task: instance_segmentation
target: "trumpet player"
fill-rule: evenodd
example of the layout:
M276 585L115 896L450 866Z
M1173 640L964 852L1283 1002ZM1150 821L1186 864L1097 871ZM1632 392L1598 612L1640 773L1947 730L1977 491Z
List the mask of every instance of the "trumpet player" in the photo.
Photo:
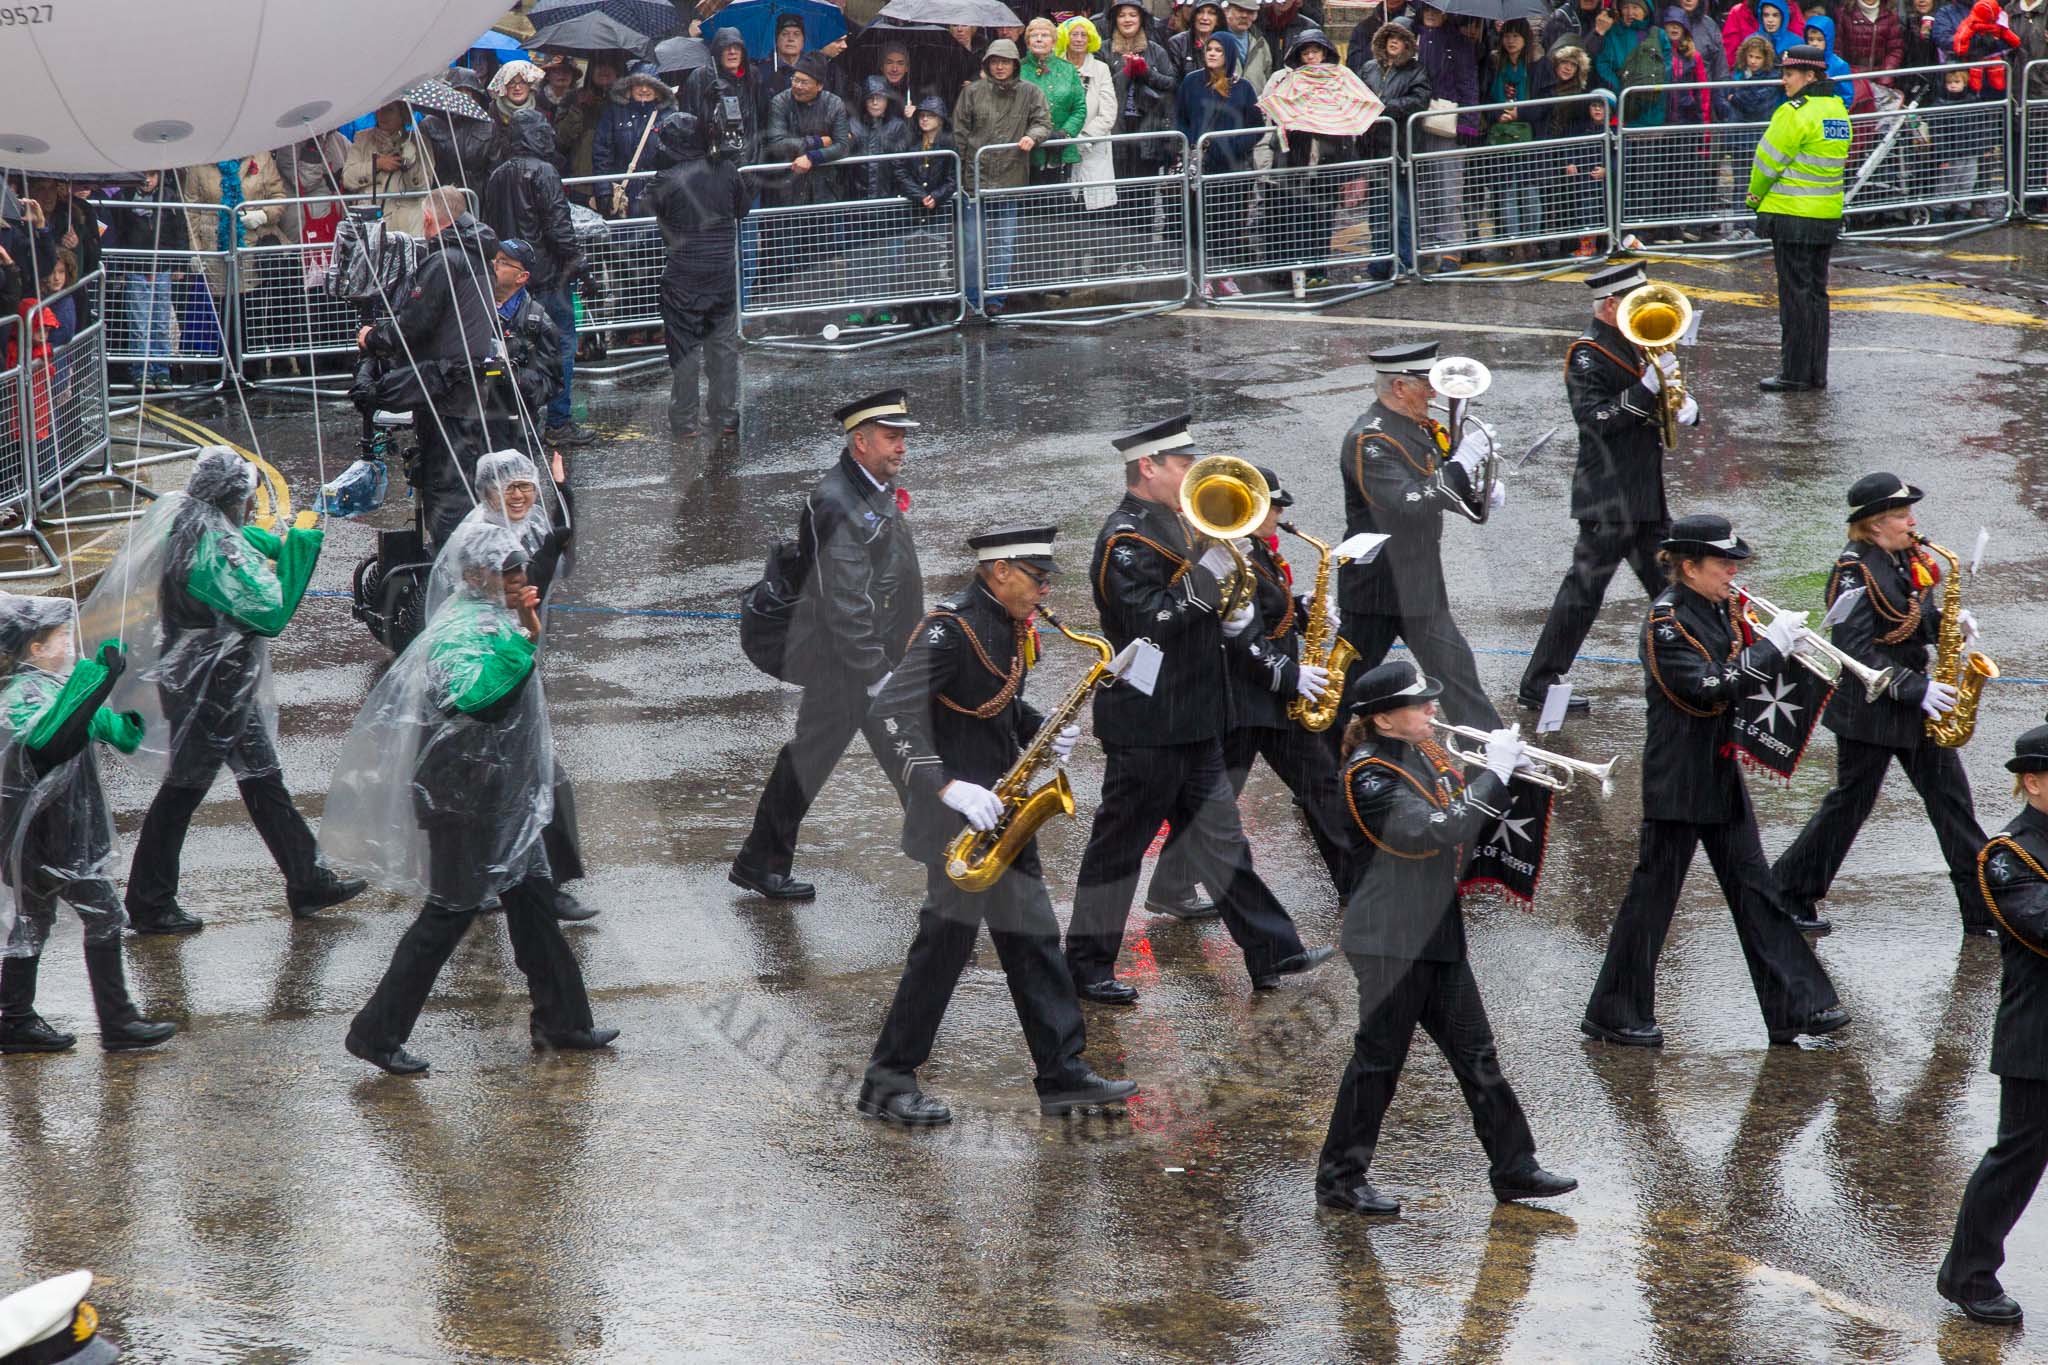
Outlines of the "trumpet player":
M1966 934L1996 934L1977 883L1977 853L1985 841L1959 754L1929 736L1927 722L1947 714L1957 703L1958 689L1931 676L1931 647L1940 638L1942 609L1935 592L1942 572L1933 555L1921 547L1913 508L1924 492L1886 471L1860 477L1848 490L1848 542L1831 568L1826 593L1830 607L1842 592L1862 587L1863 595L1832 631L1836 647L1895 680L1884 694L1871 697L1854 677L1843 676L1823 720L1837 736L1837 782L1773 869L1789 908L1805 927L1824 928L1815 907L1827 894L1896 759L1921 798L1948 867ZM1959 611L1962 634L1975 634L1974 617Z
M1180 512L1182 486L1200 453L1182 416L1114 441L1126 482L1125 494L1098 534L1089 574L1104 634L1118 651L1143 638L1158 649L1157 681L1149 696L1136 686L1115 686L1094 695L1094 727L1106 755L1101 796L1080 870L1065 954L1080 996L1097 1004L1134 1005L1138 992L1113 975L1143 856L1163 820L1179 831L1192 875L1211 890L1256 989L1273 989L1284 975L1308 971L1330 957L1334 948L1304 949L1293 921L1256 872L1225 770L1222 742L1228 726L1225 640L1242 636L1254 626L1258 611L1250 600L1224 618L1218 570L1228 571L1228 552L1192 532Z
M1294 595L1288 562L1273 546L1282 511L1295 503L1273 469L1258 467L1269 488L1269 512L1244 543L1243 553L1255 578L1252 626L1224 643L1229 666L1229 728L1222 743L1225 768L1233 793L1241 796L1253 760L1262 756L1307 814L1311 834L1340 897L1350 889L1345 866L1353 842L1338 780L1337 758L1326 738L1289 717L1289 703L1296 699L1321 700L1332 681L1326 668L1302 657L1304 623L1318 607L1312 595ZM1189 859L1177 833L1163 849L1147 897L1147 908L1186 919L1214 912L1201 901L1193 883ZM1334 630L1342 621L1332 600L1322 604Z
M1340 455L1348 537L1367 532L1387 533L1389 540L1370 562L1345 564L1338 575L1344 634L1356 651L1359 670L1376 668L1397 637L1404 641L1419 667L1444 687L1444 708L1454 723L1491 730L1502 721L1482 688L1471 648L1452 617L1440 554L1444 511L1473 516L1500 492L1479 487L1476 474L1493 444L1484 422L1470 421L1454 450L1448 430L1430 415L1430 371L1438 356L1437 342L1388 346L1369 353L1375 372L1376 400L1346 434Z
M1059 949L1059 929L1042 877L1034 838L991 886L966 892L946 875L947 848L964 827L992 830L1005 814L994 788L1043 724L1041 715L1022 695L1031 661L1031 621L1054 576L1053 526L996 529L968 539L977 560L972 583L936 604L917 625L906 653L875 699L869 718L886 736L886 756L907 796L901 847L926 869L927 894L904 970L869 1062L857 1102L858 1112L889 1123L917 1127L950 1123L950 1107L919 1089L916 1072L928 1058L952 993L986 920L1032 1057L1042 1112L1050 1115L1123 1100L1138 1089L1131 1081L1105 1080L1083 1061L1084 1027L1071 976ZM1063 763L1081 735L1078 725L1065 727L1051 740L1052 755Z
M1550 687L1563 679L1596 619L1617 568L1625 560L1651 600L1665 588L1656 556L1669 524L1664 478L1661 395L1667 381L1679 371L1676 358L1667 350L1648 358L1620 329L1619 308L1622 297L1650 282L1641 264L1628 263L1594 273L1586 282L1595 299L1591 322L1566 351L1565 386L1579 438L1572 488L1570 514L1580 525L1571 566L1562 581L1517 690L1523 708L1540 711ZM1682 427L1698 424L1698 402L1688 393L1675 414ZM1574 694L1568 708L1576 713L1590 708L1587 698Z
M1345 738L1348 803L1361 836L1360 871L1345 911L1340 941L1359 981L1359 1023L1318 1165L1315 1196L1324 1207L1365 1214L1398 1214L1398 1200L1375 1189L1368 1176L1384 1119L1418 1024L1431 1036L1460 1084L1488 1162L1492 1189L1501 1202L1561 1195L1577 1188L1577 1180L1547 1172L1537 1163L1534 1138L1517 1098L1502 1073L1490 1025L1467 954L1459 887L1466 856L1492 823L1506 818L1509 784L1524 748L1514 731L1498 728L1487 736L1484 769L1467 786L1460 759L1438 744L1432 727L1441 686L1404 660L1371 669L1357 681Z
M1792 922L1763 854L1754 813L1732 745L1737 690L1781 675L1805 625L1805 613L1782 612L1752 641L1738 616L1731 586L1739 564L1753 553L1722 516L1702 514L1677 519L1659 551L1670 584L1653 602L1639 642L1648 705L1638 860L1617 916L1580 1030L1596 1040L1632 1046L1661 1047L1664 1035L1655 1018L1655 968L1694 853L1703 843L1730 911L1772 1044L1837 1030L1850 1021L1812 947Z

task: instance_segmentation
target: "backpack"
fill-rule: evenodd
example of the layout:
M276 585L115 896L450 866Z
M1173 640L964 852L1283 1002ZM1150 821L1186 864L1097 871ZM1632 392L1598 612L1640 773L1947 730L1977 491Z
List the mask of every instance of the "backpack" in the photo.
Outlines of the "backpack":
M1660 56L1657 39L1659 35L1652 32L1644 34L1623 64L1620 73L1619 88L1624 90L1632 87L1665 83L1664 59Z
M780 681L796 681L790 677L786 657L789 632L813 562L799 539L777 543L769 552L762 577L740 593L740 641L742 652L759 670Z

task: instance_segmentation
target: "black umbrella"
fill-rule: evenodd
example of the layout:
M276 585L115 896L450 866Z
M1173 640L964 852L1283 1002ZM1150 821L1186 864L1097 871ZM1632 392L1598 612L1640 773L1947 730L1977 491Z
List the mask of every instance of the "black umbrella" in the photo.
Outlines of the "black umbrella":
M626 51L638 58L645 55L653 40L652 36L624 25L604 14L594 12L537 28L531 41L534 48L568 53L589 54L604 51Z
M1475 17L1490 21L1504 22L1519 18L1538 26L1550 12L1545 0L1442 0L1440 7L1445 13L1461 17Z
M970 25L987 28L1020 26L1023 21L998 0L892 0L880 11L878 18L909 24Z
M907 24L879 17L851 40L844 59L852 87L858 93L866 76L879 73L883 49L893 45L905 47L910 58L910 79L915 94L939 93L950 108L957 100L961 86L979 74L979 53L962 47L946 27L928 24Z
M482 120L487 117L470 97L456 89L446 81L436 78L427 80L404 92L398 97L418 110L442 112L451 116Z
M526 16L537 32L529 46L542 46L539 32L554 24L600 14L617 24L642 35L640 41L620 46L641 46L645 41L675 34L682 26L676 8L666 0L540 0Z
M712 54L704 41L685 36L667 38L656 45L653 52L653 62L664 80L698 69L709 68L714 64Z

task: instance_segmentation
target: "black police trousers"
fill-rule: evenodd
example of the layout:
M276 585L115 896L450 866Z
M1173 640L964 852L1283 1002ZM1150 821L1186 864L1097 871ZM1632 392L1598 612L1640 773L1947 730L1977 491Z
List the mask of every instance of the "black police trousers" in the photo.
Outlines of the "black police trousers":
M1920 796L1948 866L1964 924L1975 929L1991 924L1977 881L1977 854L1987 840L1975 817L1971 791L1957 751L1937 744L1923 734L1913 749L1898 750L1837 736L1837 781L1798 836L1774 864L1773 873L1790 908L1808 909L1825 897L1863 823L1873 808L1892 760L1897 760Z
M1335 753L1324 734L1292 725L1282 728L1249 725L1232 731L1222 739L1226 772L1233 792L1241 797L1253 760L1260 756L1291 791L1307 817L1310 831L1340 899L1350 894L1349 860L1354 838L1342 790ZM1148 896L1155 901L1172 902L1186 898L1195 880L1183 846L1182 829L1176 825L1160 855Z
M1780 378L1824 388L1827 382L1829 331L1828 271L1834 244L1773 241L1773 256L1777 279L1781 330Z
M753 825L734 862L757 874L789 875L802 820L856 733L863 734L882 771L903 798L894 763L887 761L888 741L879 724L869 719L869 700L862 685L850 677L805 686L798 708L794 736L781 748L758 803Z
M1316 1174L1318 1188L1340 1191L1365 1177L1376 1151L1384 1116L1394 1094L1416 1027L1420 1025L1437 1045L1460 1085L1494 1180L1519 1174L1535 1166L1535 1143L1520 1103L1501 1072L1493 1034L1469 961L1421 961L1347 953L1358 980L1359 1018L1352 1055L1345 1068Z
M2027 1207L2048 1165L2048 1081L2021 1077L2001 1076L2000 1112L1996 1143L1983 1156L1965 1187L1949 1250L1937 1274L1940 1287L1960 1300L1975 1302L2004 1292L1996 1273L2005 1260L2004 1241Z
M1668 522L1631 524L1581 521L1571 567L1561 582L1542 631L1517 689L1520 699L1540 706L1550 686L1557 683L1570 669L1603 604L1606 591L1620 563L1627 562L1651 600L1665 587L1663 573L1656 560L1658 548L1668 529Z
M1501 728L1502 721L1479 681L1473 651L1445 605L1442 610L1419 616L1343 615L1340 633L1351 642L1359 657L1346 676L1355 679L1382 663L1397 636L1405 643L1421 672L1444 685L1440 705L1449 722L1487 730ZM1342 727L1332 726L1332 735Z
M1035 1069L1035 1088L1042 1094L1074 1088L1086 1069L1079 1060L1084 1044L1084 1026L1071 975L1060 951L1059 927L1042 879L1010 869L985 891L968 893L952 883L939 864L927 865L927 894L902 974L864 1077L883 1094L915 1089L915 1073L928 1059L951 996L973 950L980 924L986 921Z

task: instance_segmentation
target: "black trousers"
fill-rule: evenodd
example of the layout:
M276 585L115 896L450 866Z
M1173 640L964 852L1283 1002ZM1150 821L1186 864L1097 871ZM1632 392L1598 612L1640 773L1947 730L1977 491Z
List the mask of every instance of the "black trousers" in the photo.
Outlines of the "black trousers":
M1254 978L1272 972L1280 962L1304 951L1293 921L1255 871L1225 770L1221 741L1213 739L1177 745L1136 747L1104 742L1106 768L1101 798L1081 864L1065 954L1075 983L1111 981L1143 856L1163 820L1182 831L1192 874L1214 892L1230 935L1243 951L1248 971Z
M1997 1142L1983 1156L1965 1188L1949 1250L1939 1270L1938 1283L1967 1302L1993 1297L2003 1292L1997 1273L2005 1258L2004 1241L2027 1207L2048 1164L2048 1080L2002 1076Z
M1292 725L1282 728L1247 726L1231 731L1222 741L1225 768L1233 793L1241 797L1253 760L1261 755L1291 791L1307 817L1310 830L1340 899L1350 893L1349 860L1354 840L1334 752L1326 736ZM1195 879L1184 847L1183 830L1176 825L1160 855L1150 891L1152 899L1170 901L1185 898Z
M1616 523L1581 521L1571 566L1561 582L1546 621L1518 687L1520 698L1540 704L1550 686L1558 682L1570 669L1603 604L1606 591L1619 565L1626 561L1652 600L1666 585L1655 555L1669 523Z
M165 785L158 790L141 827L124 898L131 918L153 918L176 903L182 850L192 818L207 795L208 786ZM309 889L320 876L316 842L278 773L272 772L239 780L237 785L247 812L292 891Z
M808 809L857 732L865 735L870 749L901 799L903 794L892 764L884 760L889 751L887 737L868 715L869 701L862 686L850 677L806 686L799 705L793 737L781 748L758 804L753 825L734 861L755 873L790 874L798 833Z
M1897 760L1920 796L1947 863L1963 921L1971 926L1990 922L1977 882L1977 854L1987 840L1975 817L1971 792L1957 750L1940 746L1923 734L1913 749L1898 750L1837 736L1837 781L1798 836L1774 864L1773 873L1789 906L1805 909L1826 896L1860 829L1872 810L1893 758Z
M1758 1002L1768 1029L1793 1028L1838 1001L1830 980L1804 936L1794 927L1763 854L1753 811L1746 807L1740 820L1703 826L1679 821L1643 820L1638 861L1614 923L1599 976L1586 1009L1586 1018L1615 1029L1646 1028L1655 1023L1655 969L1694 853L1703 844L1730 909Z
M444 544L474 504L473 487L477 461L488 449L486 424L479 420L442 414L437 418L431 409L417 410L413 427L419 444L419 493L426 532L436 546Z
M1447 609L1425 616L1343 615L1340 633L1351 642L1359 657L1347 676L1356 678L1383 662L1396 636L1406 645L1423 674L1444 684L1440 704L1450 722L1490 730L1502 727L1502 721L1480 684L1472 649Z
M926 1062L954 990L972 952L980 923L986 920L1034 1066L1036 1090L1046 1094L1072 1088L1086 1069L1079 1060L1084 1044L1084 1026L1072 980L1060 950L1059 927L1042 879L1011 870L985 891L970 894L953 884L939 865L927 865L927 897L920 908L918 929L866 1072L866 1080L885 1092L915 1089L915 1072Z
M1834 245L1773 241L1773 256L1777 278L1781 332L1781 357L1779 373L1782 378L1822 386L1826 385L1829 342L1828 271Z
M372 1051L389 1051L405 1044L444 965L481 911L477 908L453 909L429 900L401 938L392 959L369 1002L354 1016L349 1033ZM593 1022L581 971L547 903L544 884L530 881L503 893L502 904L516 964L526 978L532 1003L531 1022L543 1034L557 1036L592 1027Z
M1459 1083L1494 1179L1517 1174L1535 1165L1535 1143L1520 1103L1500 1070L1494 1038L1469 961L1420 961L1347 953L1358 979L1359 1019L1352 1055L1345 1068L1316 1174L1319 1188L1341 1189L1365 1177L1376 1151L1384 1116L1394 1094L1418 1023L1435 1042Z

